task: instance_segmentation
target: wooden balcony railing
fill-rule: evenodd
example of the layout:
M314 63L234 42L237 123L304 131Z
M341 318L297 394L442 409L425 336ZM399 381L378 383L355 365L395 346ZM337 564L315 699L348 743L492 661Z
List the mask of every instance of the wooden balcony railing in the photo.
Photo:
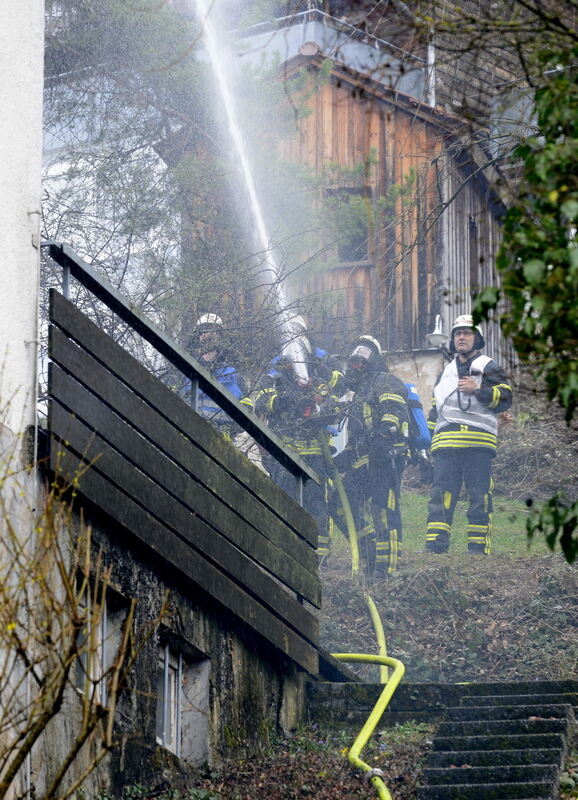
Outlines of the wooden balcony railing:
M52 289L50 303L48 418L51 469L65 480L77 479L80 495L115 521L114 534L148 558L159 559L197 592L198 588L312 675L318 674L318 622L305 603L320 607L320 586L317 572L316 527L311 517L204 419L62 295ZM65 246L49 245L50 254L180 369L301 481L316 477L301 460L286 451L270 432L217 384L204 369L138 312Z

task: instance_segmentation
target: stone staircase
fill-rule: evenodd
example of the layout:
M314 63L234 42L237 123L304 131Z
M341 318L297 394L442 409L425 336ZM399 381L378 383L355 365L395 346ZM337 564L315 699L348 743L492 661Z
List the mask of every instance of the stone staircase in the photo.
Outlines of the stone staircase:
M559 773L571 744L575 726L574 709L578 707L578 681L553 681L523 682L477 684L401 684L377 728L412 719L439 723L433 739L418 791L418 800L555 800L558 796ZM361 728L383 688L375 684L317 682L309 687L309 717L323 725L353 730Z
M459 704L448 708L436 732L422 777L417 800L505 800L510 798L552 800L558 797L559 772L571 742L575 725L574 707L578 705L578 685L566 682L472 684L464 686L464 693Z

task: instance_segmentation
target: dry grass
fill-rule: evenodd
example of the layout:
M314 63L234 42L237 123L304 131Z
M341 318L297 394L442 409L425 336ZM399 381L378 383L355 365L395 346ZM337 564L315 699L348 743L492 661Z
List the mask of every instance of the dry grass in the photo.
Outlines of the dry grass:
M376 582L372 587L356 586L351 579L347 553L343 549L341 554L334 555L322 572L324 604L321 617L322 645L332 652L376 652L375 633L365 604L364 589L368 588L379 610L385 630L390 655L400 658L406 664L406 680L447 682L526 679L548 679L576 677L578 662L578 570L556 555L535 556L504 554L476 557L461 555L432 556L421 553L408 553L401 570L392 580ZM376 669L360 666L357 670L368 680L377 680Z

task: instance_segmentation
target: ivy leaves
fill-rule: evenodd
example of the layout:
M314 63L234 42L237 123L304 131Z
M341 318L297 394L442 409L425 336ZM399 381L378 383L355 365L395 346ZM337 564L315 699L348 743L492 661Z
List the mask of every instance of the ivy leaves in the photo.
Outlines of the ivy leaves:
M540 71L545 79L534 95L539 134L523 141L514 151L513 159L523 163L523 175L517 199L505 215L504 240L497 260L507 312L502 313L500 318L503 331L512 341L522 361L531 364L546 381L550 397L563 404L568 422L578 409L578 305L578 241L575 234L578 223L578 72L574 66L578 58L578 47L565 52L548 53L539 57ZM500 293L494 286L478 294L476 306L477 318L485 318L499 305Z
M538 376L544 379L550 399L557 400L564 409L567 423L572 420L578 408L578 167L578 46L564 51L549 51L538 56L541 85L534 91L538 133L524 140L513 152L513 160L523 163L523 172L517 198L505 215L503 243L497 257L497 268L501 278L501 290L490 286L477 295L474 313L478 320L486 318L499 307L501 328L513 344L522 362L530 365ZM573 533L578 526L576 507L559 495L554 495L542 509L531 514L528 523L528 534L543 533L552 549L558 542L568 561L573 561L578 551L578 543Z

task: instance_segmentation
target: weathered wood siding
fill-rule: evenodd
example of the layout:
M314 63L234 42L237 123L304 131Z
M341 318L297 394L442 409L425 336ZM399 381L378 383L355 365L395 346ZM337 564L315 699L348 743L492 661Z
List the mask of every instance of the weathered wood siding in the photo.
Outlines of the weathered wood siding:
M461 122L367 80L357 77L334 64L330 77L308 100L311 113L300 120L297 134L283 145L285 158L310 165L319 175L331 162L350 168L369 160L364 179L373 204L375 222L369 229L368 262L340 264L335 247L325 253L326 271L318 271L303 285L303 295L326 293L335 298L336 316L344 317L351 332L369 331L378 336L388 350L422 349L439 313L448 321L470 304L470 289L493 281L493 268L497 237L496 201L478 171L464 163L463 151L456 144ZM392 212L378 210L379 199L390 198L402 186L410 187L409 193L396 199ZM316 56L292 62L288 75L298 69L316 70L320 66ZM456 291L460 292L460 301L455 303Z
M303 599L319 608L320 592L315 549L318 532L310 516L169 389L161 383L63 297L53 292L51 302L49 409L50 467L65 479L77 481L80 493L108 514L133 537L126 540L155 553L170 568L226 608L309 673L317 674L318 621L302 603Z
M371 89L335 68L331 77L309 100L311 113L300 121L298 134L285 145L284 155L289 159L306 163L319 173L331 162L344 167L353 167L369 159L365 180L375 210L380 198L391 197L396 188L413 181L414 191L404 199L397 199L393 213L376 212L376 224L370 232L367 263L341 265L331 250L326 254L327 271L306 284L305 291L311 293L325 290L343 294L340 308L357 317L349 320L352 330L366 329L378 334L388 349L421 347L429 327L436 281L435 246L435 226L430 223L439 200L436 190L436 173L433 163L443 147L443 131L423 119L418 108L397 106L393 98Z
M445 208L438 224L437 241L437 258L440 265L439 274L440 285L439 313L444 321L444 332L449 333L454 319L461 314L471 312L472 294L480 288L499 285L500 281L494 262L501 242L501 219L504 209L471 157L466 151L451 146L444 154L445 166L440 173L442 177L440 192ZM497 324L487 322L482 325L486 343L485 352L495 359L511 372L517 369L517 359L511 343L504 338Z

